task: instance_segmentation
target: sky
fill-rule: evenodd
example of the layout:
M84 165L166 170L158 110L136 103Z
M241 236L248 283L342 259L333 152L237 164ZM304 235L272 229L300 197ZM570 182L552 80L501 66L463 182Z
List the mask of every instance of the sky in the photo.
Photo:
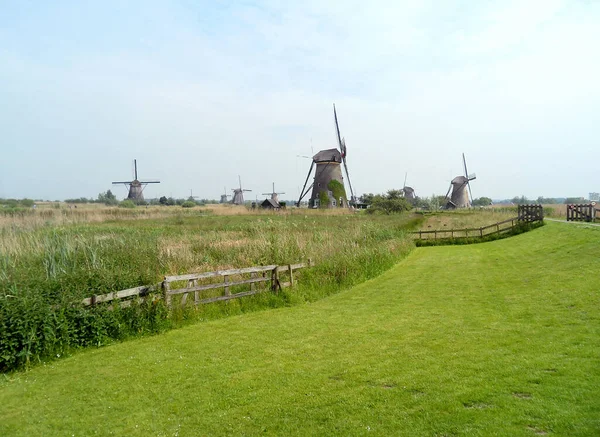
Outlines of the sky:
M354 193L381 193L404 186L404 176L420 197L445 194L453 177L462 174L462 152L466 155L469 172L478 176L471 184L473 197L510 198L523 195L530 198L584 196L600 189L600 54L600 0L411 1L223 1L3 0L0 14L0 197L47 199L93 197L110 189L120 198L126 197L128 189L110 182L132 179L132 160L137 159L140 179L157 179L162 182L145 188L146 199L161 196L215 198L237 186L240 175L247 199L264 199L273 183L283 199L296 199L308 172L311 154L337 146L333 114L334 102L348 150L347 162Z

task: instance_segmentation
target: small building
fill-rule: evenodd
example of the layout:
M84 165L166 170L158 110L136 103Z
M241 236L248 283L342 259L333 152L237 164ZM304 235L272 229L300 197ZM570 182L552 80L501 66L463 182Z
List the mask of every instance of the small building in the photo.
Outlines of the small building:
M281 206L278 201L277 201L273 199L265 199L261 204L261 208L266 209L278 210L282 207Z

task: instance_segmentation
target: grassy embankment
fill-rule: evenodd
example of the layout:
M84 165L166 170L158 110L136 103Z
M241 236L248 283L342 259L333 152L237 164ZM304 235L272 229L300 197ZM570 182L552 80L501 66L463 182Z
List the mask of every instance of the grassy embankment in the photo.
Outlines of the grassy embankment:
M596 278L599 266L600 229L551 223L544 227L509 239L476 245L421 248L381 277L312 304L250 314L190 326L161 335L81 353L67 359L4 378L0 386L0 434L5 435L340 435L495 435L518 436L552 435L587 436L600 432L600 301Z
M284 214L260 213L251 214L244 208L213 207L184 210L180 207L127 210L115 208L81 208L63 211L50 209L5 217L4 226L0 227L0 371L9 370L67 353L74 347L106 344L112 340L161 331L193 320L206 319L316 299L380 274L411 250L412 244L404 235L405 229L417 220L410 215L373 217L345 212L300 211ZM285 264L303 261L311 257L317 267L298 273L298 287L275 296L270 293L229 302L191 308L168 315L162 304L141 303L125 309L110 312L104 304L90 309L76 304L85 297L158 282L166 275L273 264Z

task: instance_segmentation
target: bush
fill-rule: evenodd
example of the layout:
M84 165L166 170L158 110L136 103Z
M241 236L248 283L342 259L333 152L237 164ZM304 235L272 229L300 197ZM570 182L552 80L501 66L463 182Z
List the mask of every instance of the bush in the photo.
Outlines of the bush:
M188 201L183 202L181 206L184 208L192 208L196 206L196 203L193 201L188 200Z
M128 199L121 201L118 206L121 208L126 208L131 209L136 207L136 205L132 200Z

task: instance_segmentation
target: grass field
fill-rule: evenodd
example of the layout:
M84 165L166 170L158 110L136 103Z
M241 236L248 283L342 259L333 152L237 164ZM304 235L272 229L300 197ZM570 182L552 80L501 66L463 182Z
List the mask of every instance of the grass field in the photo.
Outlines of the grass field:
M551 223L537 230L504 240L468 246L419 248L386 274L341 293L310 304L247 314L193 325L164 334L92 350L21 373L4 376L0 385L0 435L128 435L185 436L208 435L426 435L587 436L600 434L600 298L597 276L600 265L600 229Z
M155 207L139 212L114 208L99 208L95 206L64 211L51 209L4 217L12 223L0 226L0 372L31 365L81 346L102 345L114 340L162 331L192 319L204 319L250 311L259 308L288 305L291 301L314 300L382 273L408 253L414 247L404 232L422 219L409 214L373 217L349 212L299 211L278 214L215 206L214 210L235 210L231 215L214 214L207 208ZM144 304L117 311L109 311L103 306L84 309L79 304L83 298L160 282L164 276L263 265L303 262L310 257L317 266L309 271L300 271L297 278L301 288L291 295L250 298L224 305L201 306L181 314L168 315L163 305Z
M422 230L435 230L454 229L477 228L489 225L506 220L518 216L515 208L507 208L503 209L497 208L490 208L488 209L482 209L462 210L438 212L425 215L425 219L419 228Z

